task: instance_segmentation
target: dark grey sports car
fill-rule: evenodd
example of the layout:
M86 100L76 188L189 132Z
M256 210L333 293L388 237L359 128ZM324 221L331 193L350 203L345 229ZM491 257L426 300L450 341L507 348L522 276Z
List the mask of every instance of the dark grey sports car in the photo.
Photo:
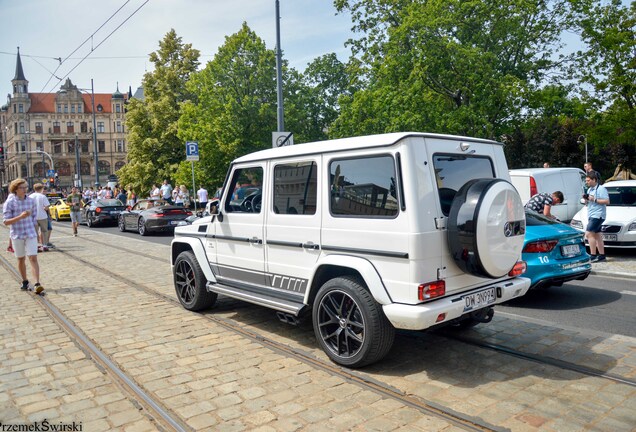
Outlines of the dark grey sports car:
M121 232L126 230L137 231L140 235L145 236L150 232L167 231L171 231L182 221L193 213L184 207L171 205L164 201L140 200L131 208L129 208L119 214L118 225Z

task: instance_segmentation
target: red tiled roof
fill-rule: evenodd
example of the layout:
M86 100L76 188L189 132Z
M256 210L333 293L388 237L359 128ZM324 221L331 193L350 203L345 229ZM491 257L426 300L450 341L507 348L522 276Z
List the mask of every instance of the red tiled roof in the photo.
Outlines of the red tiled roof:
M31 113L56 113L56 107L55 98L57 93L28 93L31 100L31 106L28 112ZM107 113L112 113L112 108L111 104L112 94L95 94L95 106L96 112ZM84 104L83 109L83 113L92 113L91 95L86 94L82 94ZM102 111L98 111L98 105L102 104Z

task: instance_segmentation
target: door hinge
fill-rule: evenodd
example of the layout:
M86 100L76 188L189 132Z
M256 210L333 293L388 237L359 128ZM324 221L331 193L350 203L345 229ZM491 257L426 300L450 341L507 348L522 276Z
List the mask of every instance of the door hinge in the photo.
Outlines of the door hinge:
M436 229L441 230L446 229L447 227L447 218L443 217L438 217L440 218L435 218L435 223Z
M447 276L446 267L442 267L444 268L438 268L437 271L437 280L442 280L446 278Z

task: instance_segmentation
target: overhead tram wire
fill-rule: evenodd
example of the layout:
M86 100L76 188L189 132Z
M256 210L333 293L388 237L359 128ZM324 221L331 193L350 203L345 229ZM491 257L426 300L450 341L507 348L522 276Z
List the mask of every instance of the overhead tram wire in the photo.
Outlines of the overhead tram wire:
M42 88L41 93L45 89L53 77L58 78L58 81L54 86L60 83L64 78L59 79L55 74L60 67L75 53L90 40L93 38L96 33L100 30L117 14L132 0L126 0L124 4L117 9L108 19L101 24L97 30L96 30L89 36L76 48L62 60L61 58L54 58L59 61L59 63L56 69L51 74L49 78ZM94 50L92 48L91 52Z

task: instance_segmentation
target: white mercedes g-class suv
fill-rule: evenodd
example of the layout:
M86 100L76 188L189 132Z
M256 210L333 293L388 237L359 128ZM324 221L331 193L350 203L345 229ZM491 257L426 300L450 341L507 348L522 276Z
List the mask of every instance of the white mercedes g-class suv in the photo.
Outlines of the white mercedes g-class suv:
M176 229L170 250L176 294L185 309L197 311L212 307L220 294L277 310L278 317L289 323L310 312L317 341L335 363L350 367L360 367L380 360L391 350L395 328L420 330L443 324L463 326L490 321L493 314L492 306L526 294L530 280L519 276L526 268L520 259L525 230L525 214L519 195L510 183L502 143L481 139L423 133L395 133L325 141L265 150L237 158L229 168L218 207L208 216Z

